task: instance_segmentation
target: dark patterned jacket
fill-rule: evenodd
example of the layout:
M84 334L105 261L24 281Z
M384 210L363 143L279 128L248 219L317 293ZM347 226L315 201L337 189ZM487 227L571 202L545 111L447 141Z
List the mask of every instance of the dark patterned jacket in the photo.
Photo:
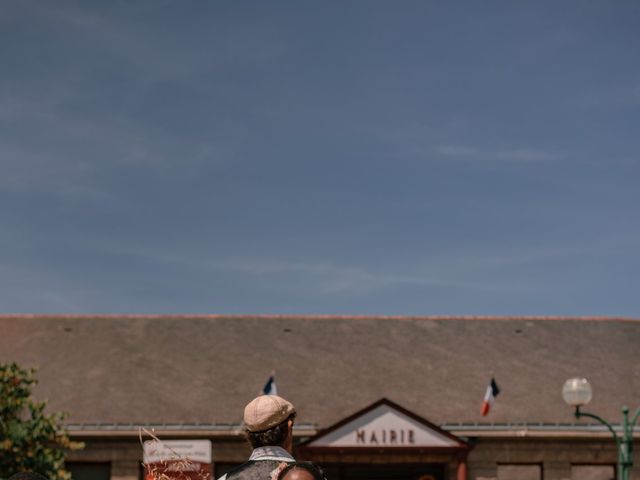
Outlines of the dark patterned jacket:
M268 446L255 448L248 461L222 476L219 480L276 480L278 473L290 463L294 463L295 459L283 448L275 446Z

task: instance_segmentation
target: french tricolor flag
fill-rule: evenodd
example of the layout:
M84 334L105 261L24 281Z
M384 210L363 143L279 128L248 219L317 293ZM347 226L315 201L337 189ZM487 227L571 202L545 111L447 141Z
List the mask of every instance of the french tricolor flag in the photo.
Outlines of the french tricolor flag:
M273 372L270 376L263 389L262 392L265 395L277 395L277 389L275 381L275 372Z
M495 397L501 392L497 385L494 378L492 378L487 388L482 405L481 410L481 415L485 416L489 413L491 405L493 404Z

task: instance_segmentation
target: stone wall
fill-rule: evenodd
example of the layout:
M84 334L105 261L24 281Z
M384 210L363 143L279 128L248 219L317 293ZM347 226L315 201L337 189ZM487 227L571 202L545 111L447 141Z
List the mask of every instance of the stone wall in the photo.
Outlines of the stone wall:
M613 440L605 439L588 440L584 439L558 440L525 438L519 439L485 439L472 439L474 446L468 456L468 480L604 480L601 473L591 471L583 466L604 465L616 465L617 455ZM68 462L111 462L111 480L141 480L142 449L138 439L129 437L116 439L85 438L86 449L72 452L68 456ZM447 480L456 480L457 460L451 455L425 453L419 454L380 454L358 455L324 454L311 459L321 464L326 463L330 464L355 462L380 463L432 463L445 464ZM225 465L241 463L248 457L250 450L246 442L238 438L221 440L212 438L214 469L216 464ZM640 469L637 465L632 472L631 478L640 480ZM634 450L639 451L637 441Z
M469 471L468 480L529 480L528 476L534 469L527 471L523 468L516 474L517 469L507 468L513 466L539 466L540 476L531 480L586 480L587 471L597 469L574 468L580 466L596 466L615 465L617 461L617 452L613 439L591 439L551 440L526 438L528 439L511 439L495 440L487 439L477 440L474 449L470 452L468 460ZM640 469L636 465L630 477L640 479Z

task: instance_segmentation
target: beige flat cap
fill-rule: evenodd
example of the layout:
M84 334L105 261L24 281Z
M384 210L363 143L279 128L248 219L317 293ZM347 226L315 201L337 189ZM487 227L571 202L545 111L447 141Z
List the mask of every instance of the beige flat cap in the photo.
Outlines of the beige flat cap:
M244 416L244 424L246 429L251 432L258 432L266 430L280 424L296 411L294 406L289 402L283 398L276 395L261 395L253 400L245 407Z

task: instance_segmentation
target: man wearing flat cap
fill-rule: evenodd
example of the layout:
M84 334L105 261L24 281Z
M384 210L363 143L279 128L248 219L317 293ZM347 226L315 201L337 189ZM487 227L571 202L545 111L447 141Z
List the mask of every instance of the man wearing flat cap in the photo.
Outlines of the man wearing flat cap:
M296 413L294 406L286 400L276 395L263 395L254 399L245 407L244 416L244 424L248 440L253 447L253 451L248 461L223 476L218 480L270 480L275 479L280 471L295 460L292 455L293 443L292 429Z

